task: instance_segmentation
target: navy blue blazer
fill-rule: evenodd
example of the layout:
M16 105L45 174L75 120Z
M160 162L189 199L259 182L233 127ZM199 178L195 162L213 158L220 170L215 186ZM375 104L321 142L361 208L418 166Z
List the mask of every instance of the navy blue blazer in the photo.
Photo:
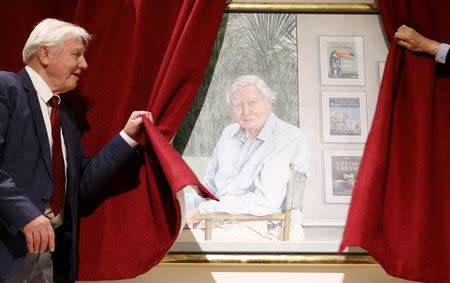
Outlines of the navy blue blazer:
M36 91L27 72L24 69L18 73L0 72L0 278L6 278L13 274L21 264L27 252L25 238L20 229L34 218L44 213L52 193L52 168L50 150L47 134ZM77 268L76 253L76 248L78 229L78 205L81 200L92 195L114 175L122 166L136 155L135 151L118 135L95 156L91 159L85 157L81 143L80 132L64 103L64 98L60 105L61 111L61 120L67 155L67 180L64 224L56 235L56 245L55 252L51 255L54 259L55 276L64 275L63 282L74 282Z

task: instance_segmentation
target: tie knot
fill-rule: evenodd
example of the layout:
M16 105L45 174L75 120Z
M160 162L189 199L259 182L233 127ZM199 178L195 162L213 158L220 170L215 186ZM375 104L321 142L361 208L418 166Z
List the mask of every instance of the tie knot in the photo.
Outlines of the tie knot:
M53 96L49 101L49 103L52 108L54 107L58 107L59 98L57 96Z

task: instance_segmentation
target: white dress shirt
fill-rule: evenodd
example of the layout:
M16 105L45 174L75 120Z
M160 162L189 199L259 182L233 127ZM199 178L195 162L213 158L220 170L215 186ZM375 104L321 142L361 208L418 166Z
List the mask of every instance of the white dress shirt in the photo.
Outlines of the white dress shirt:
M257 137L250 139L246 139L242 128L236 123L225 128L215 148L204 179L204 184L220 201L211 200L207 201L199 197L190 201L192 205L198 206L200 213L219 213L265 215L281 211L286 194L288 180L290 174L289 163L296 163L296 170L309 175L309 166L310 152L308 143L300 129L281 120L271 113Z
M449 44L441 43L439 46L437 53L435 57L435 60L436 62L444 64L446 60L447 55L450 48L450 46Z

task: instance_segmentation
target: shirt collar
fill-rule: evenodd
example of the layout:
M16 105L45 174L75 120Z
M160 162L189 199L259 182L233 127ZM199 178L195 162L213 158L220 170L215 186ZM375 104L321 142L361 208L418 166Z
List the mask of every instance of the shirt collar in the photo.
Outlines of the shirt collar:
M29 76L37 93L38 97L39 97L46 103L48 103L50 99L54 96L58 96L58 103L60 103L61 99L59 95L54 95L50 89L50 88L43 78L34 70L30 67L29 66L25 66L25 68Z
M275 127L276 119L276 115L271 112L265 123L259 133L255 138L264 141L268 139L272 133ZM245 142L246 139L244 130L242 127L238 127L236 131L233 135L235 137Z

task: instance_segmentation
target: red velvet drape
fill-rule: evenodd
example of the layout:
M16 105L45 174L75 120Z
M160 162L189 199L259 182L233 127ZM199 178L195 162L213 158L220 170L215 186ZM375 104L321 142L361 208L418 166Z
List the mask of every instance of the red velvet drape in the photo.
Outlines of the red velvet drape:
M348 246L361 246L370 252L391 275L413 280L429 282L450 282L450 191L450 66L436 65L433 57L423 54L414 54L397 46L393 36L397 28L402 24L406 24L426 35L441 42L450 42L450 32L447 19L450 8L450 2L446 0L427 1L423 0L378 0L387 37L391 41L391 45L380 90L376 113L366 145L353 196L341 248Z
M82 94L88 97L95 111L89 111L88 120L92 122L92 128L85 137L86 147L94 151L100 148L124 123L131 109L146 108L152 111L156 126L164 134L160 136L155 128L147 125L150 140L146 152L146 168L140 172L140 184L137 189L107 200L90 216L82 219L80 238L80 256L79 279L114 279L132 277L143 273L159 262L171 246L178 233L180 217L179 209L173 194L187 184L199 183L192 173L168 144L187 112L203 77L224 7L224 0L146 1L97 1L79 1L76 20L97 36L89 51L90 68L81 87Z
M23 68L22 57L22 50L27 39L34 26L41 20L48 17L57 18L63 20L72 21L73 17L73 12L76 6L77 0L69 0L65 1L53 0L34 1L30 0L19 0L15 1L8 1L8 3L1 3L0 8L0 36L2 37L0 48L1 53L0 58L0 70L14 71L16 72Z
M80 83L79 94L73 94L73 105L79 113L87 115L89 129L83 140L88 155L94 154L111 138L121 130L132 110L145 109L152 111L156 125L146 123L147 137L145 151L145 164L138 173L138 183L115 183L110 192L121 191L102 203L88 216L81 220L79 251L79 280L117 279L134 277L145 272L160 261L170 248L177 236L181 214L174 194L189 183L201 186L192 172L168 143L182 122L201 83L225 5L225 0L173 0L169 1L147 0L101 0L45 1L17 0L1 6L0 26L2 37L8 43L1 46L0 66L2 70L16 71L23 67L20 53L27 37L35 24L43 18L52 17L74 22L86 28L95 37L88 49L87 58L89 66Z

